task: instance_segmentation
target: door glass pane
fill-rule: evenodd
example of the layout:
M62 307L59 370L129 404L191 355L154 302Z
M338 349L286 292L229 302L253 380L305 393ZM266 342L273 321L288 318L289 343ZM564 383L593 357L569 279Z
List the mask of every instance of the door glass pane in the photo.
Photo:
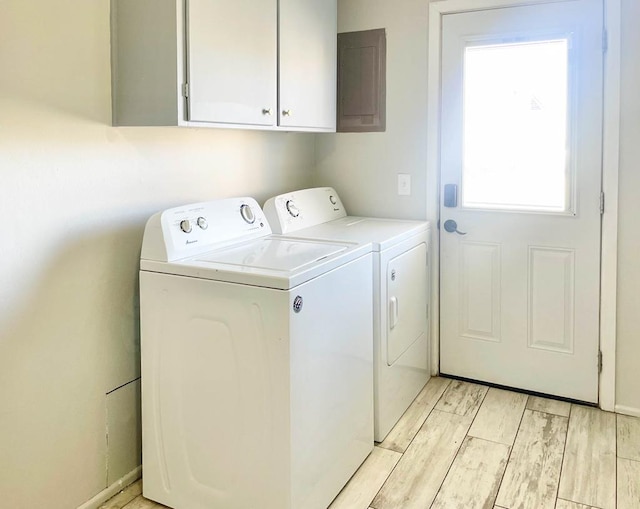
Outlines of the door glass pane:
M466 47L464 63L464 124L462 202L464 207L496 209L547 211L566 211L569 207L570 185L567 144L568 92L568 39L556 39L521 43L497 44Z

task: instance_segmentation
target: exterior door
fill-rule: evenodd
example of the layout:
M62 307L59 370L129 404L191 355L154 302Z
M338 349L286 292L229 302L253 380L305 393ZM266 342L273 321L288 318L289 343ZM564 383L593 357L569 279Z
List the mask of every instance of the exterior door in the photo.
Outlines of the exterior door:
M602 117L603 9L602 0L578 0L444 15L442 31L442 102L440 232L441 250L441 373L585 401L598 402L598 383Z

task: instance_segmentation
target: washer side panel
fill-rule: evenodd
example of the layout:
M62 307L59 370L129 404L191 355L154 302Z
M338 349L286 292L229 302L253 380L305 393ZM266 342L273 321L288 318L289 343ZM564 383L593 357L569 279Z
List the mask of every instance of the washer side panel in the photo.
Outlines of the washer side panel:
M288 293L284 291L164 274L141 272L141 320L144 496L172 507L188 507L192 509L237 509L251 507L286 509L290 507L290 434Z

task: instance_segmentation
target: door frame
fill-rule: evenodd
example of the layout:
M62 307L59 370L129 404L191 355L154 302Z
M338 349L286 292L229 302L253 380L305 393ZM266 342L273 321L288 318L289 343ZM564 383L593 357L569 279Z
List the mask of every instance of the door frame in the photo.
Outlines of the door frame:
M601 230L600 319L599 342L602 355L602 370L599 376L599 406L605 411L614 411L616 394L616 345L618 206L619 139L620 123L620 52L621 0L603 0L606 50L604 57L602 189L605 195L605 204ZM427 219L434 225L438 225L440 205L440 132L442 15L507 7L553 3L574 0L431 0L429 7L428 55L427 168ZM434 227L431 272L432 289L430 317L431 326L433 374L439 373L440 336L439 331L440 295L439 230Z

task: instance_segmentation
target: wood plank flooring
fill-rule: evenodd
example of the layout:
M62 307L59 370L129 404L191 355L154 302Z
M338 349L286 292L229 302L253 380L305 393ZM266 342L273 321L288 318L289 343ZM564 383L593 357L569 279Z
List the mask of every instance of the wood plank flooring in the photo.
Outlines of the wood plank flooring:
M589 407L551 400L444 378L432 378L385 440L378 445L331 505L333 509L640 509L640 419L605 412ZM143 498L139 480L103 505L100 509L160 509L165 507Z
M595 408L572 406L570 418L558 497L563 499L597 507L601 509L616 509L616 414L603 412Z
M568 418L526 409L524 413L518 434L512 449L511 457L497 497L496 504L505 508L554 509L561 470L564 446L566 438Z

